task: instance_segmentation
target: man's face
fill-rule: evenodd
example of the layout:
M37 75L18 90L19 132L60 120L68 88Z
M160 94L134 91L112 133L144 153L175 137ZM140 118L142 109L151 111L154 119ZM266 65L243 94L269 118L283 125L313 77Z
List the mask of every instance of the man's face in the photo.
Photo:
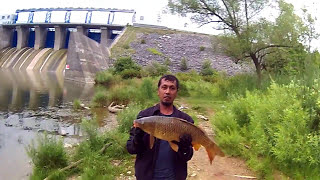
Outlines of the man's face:
M163 105L168 106L172 105L175 98L176 98L178 89L177 91L176 81L170 81L163 79L162 78L161 83L158 89L158 95L160 99L160 101Z

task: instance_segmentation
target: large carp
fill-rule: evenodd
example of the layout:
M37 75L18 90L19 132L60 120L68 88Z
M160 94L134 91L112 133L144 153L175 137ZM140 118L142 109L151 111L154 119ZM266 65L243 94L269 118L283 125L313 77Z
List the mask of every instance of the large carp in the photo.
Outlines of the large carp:
M208 136L205 131L204 131L195 125L185 120L178 118L173 117L157 116L149 116L151 117L146 117L134 120L134 127L138 127L150 135L150 148L152 148L154 143L154 137L164 140L168 141L172 149L177 152L178 150L178 145L173 141L179 142L180 135L186 134L190 134L192 138L192 145L196 151L202 146L200 145L204 146L206 150L210 160L211 165L215 155L224 156L224 154L214 142Z

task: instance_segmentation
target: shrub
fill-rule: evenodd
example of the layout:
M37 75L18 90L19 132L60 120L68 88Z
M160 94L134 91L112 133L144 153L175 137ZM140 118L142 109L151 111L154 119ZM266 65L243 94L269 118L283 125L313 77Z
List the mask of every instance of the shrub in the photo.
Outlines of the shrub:
M162 56L164 55L156 49L154 48L148 48L147 51L149 51L151 53L155 55Z
M169 67L170 65L171 67L172 63L169 57L167 57L166 59L165 57L164 65Z
M130 47L130 45L128 44L124 44L123 47L125 49L129 49Z
M180 80L180 84L179 91L178 95L182 97L186 97L190 96L190 94L187 87L184 82L181 82Z
M137 71L138 71L142 68L134 62L131 58L132 57L121 57L117 59L114 64L115 72L116 74L120 73L125 70L129 69L133 69Z
M136 78L134 77L141 78L141 74L140 69L126 69L120 73L120 75L123 79Z
M78 110L81 109L81 101L79 99L75 99L73 102L73 108L74 110Z
M43 179L49 175L52 172L60 168L67 166L68 162L67 155L63 146L63 141L61 140L57 140L54 136L50 136L46 134L42 136L38 135L37 140L37 144L33 140L31 144L26 147L26 150L28 155L31 159L33 164L34 164L34 172L32 176L34 178L38 177L39 179Z
M119 131L123 133L129 133L129 131L133 124L133 120L135 120L136 119L139 112L142 109L141 106L140 106L136 104L129 104L127 109L124 110L119 113L117 117L117 121L119 122Z
M214 71L212 67L211 66L211 62L209 60L205 60L203 63L202 68L200 74L203 76L210 76L214 74Z
M141 100L150 99L150 100L154 98L155 97L156 87L155 89L154 84L150 78L145 78L147 79L143 79L143 81L140 87Z
M130 157L125 148L126 141L128 138L128 133L121 133L117 130L113 130L103 134L98 132L98 127L95 121L83 121L82 126L83 131L87 138L87 140L80 143L76 150L75 160L83 159L83 162L78 165L77 168L80 173L82 179L114 179L115 176L121 174L119 173L124 173L125 168L124 167L127 163ZM114 166L111 164L112 160L120 160L123 162L118 166ZM110 144L103 154L99 153L99 152L105 144Z
M93 106L98 107L102 107L108 105L108 97L106 91L99 91L95 93L93 99L92 98L93 104Z
M162 65L156 61L152 61L152 63L147 65L144 69L147 75L150 76L161 76L167 73L168 71L168 67L164 65Z
M278 85L274 83L264 93L256 91L246 93L245 97L235 96L231 100L226 106L224 110L216 114L214 124L219 144L230 154L247 156L248 153L256 156L256 158L268 158L282 170L294 179L312 179L319 176L315 172L319 170L320 160L320 143L319 132L313 132L310 125L317 116L315 111L303 106L304 102L309 98L304 98L310 95L314 98L318 98L314 90L310 90L305 86L294 83L287 85ZM247 150L243 149L245 145L250 148ZM272 172L264 171L263 174Z
M205 49L205 47L204 46L200 46L200 51L204 51Z
M191 81L196 82L201 80L203 78L194 70L189 71L191 72L185 72L181 73L183 72L176 73L177 78L181 81Z
M146 44L146 43L145 39L142 39L141 42L141 44Z
M113 80L113 78L114 78L110 72L106 71L101 71L97 73L95 77L95 82L98 84L102 84L108 86L112 84Z
M108 95L107 96L108 102L115 102L117 104L128 104L132 101L136 101L135 100L137 96L137 92L136 94L137 89L133 87L129 88L128 88L125 86L117 86L119 87L115 87L108 91Z
M181 60L180 69L181 71L185 71L189 69L188 68L187 60L184 56Z

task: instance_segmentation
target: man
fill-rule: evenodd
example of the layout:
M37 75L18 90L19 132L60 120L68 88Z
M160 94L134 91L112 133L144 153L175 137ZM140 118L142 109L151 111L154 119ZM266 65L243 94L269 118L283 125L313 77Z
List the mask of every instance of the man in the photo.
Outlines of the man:
M176 142L179 147L178 153L172 150L167 141L156 139L152 150L149 146L149 141L150 135L146 133L139 128L132 128L130 131L130 137L127 143L127 149L130 154L136 154L135 169L135 173L137 180L184 180L187 176L187 162L193 157L193 149L191 144L192 140L190 134L185 134L181 136L179 142ZM164 116L181 118L193 123L194 123L193 119L188 115L178 110L173 104L175 98L176 98L179 88L179 81L174 75L163 75L158 82L158 94L160 101L160 103L144 110L139 113L137 118L152 116Z

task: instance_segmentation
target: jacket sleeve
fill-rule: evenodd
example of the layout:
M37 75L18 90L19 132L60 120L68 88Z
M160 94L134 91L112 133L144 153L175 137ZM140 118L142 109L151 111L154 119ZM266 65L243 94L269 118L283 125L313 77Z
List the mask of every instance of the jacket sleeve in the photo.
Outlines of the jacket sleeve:
M193 154L193 148L194 147L190 146L188 151L186 152L182 152L178 150L178 158L182 160L183 161L187 162L188 161L192 158Z
M137 144L134 142L134 128L133 126L130 130L129 134L130 134L129 138L126 145L127 151L131 154L138 154L143 152L145 148L143 147L145 147L143 143ZM141 118L141 112L140 112L137 117L137 119Z

